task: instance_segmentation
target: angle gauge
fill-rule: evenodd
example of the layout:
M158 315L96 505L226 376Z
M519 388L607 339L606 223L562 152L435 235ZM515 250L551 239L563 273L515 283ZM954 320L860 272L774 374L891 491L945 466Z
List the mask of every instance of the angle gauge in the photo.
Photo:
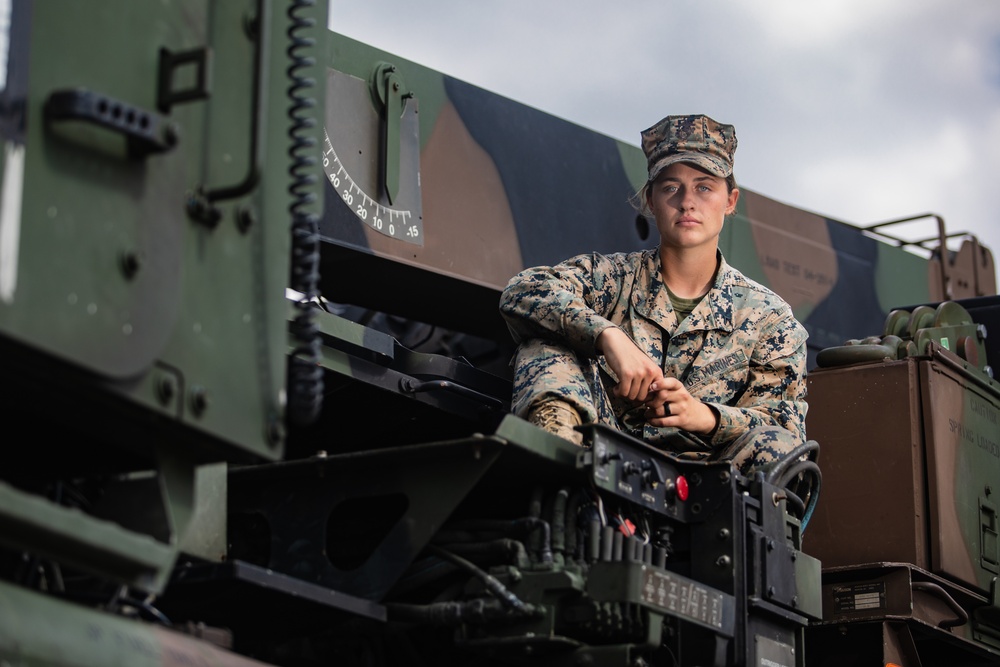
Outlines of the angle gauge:
M408 91L395 67L387 63L378 63L367 81L333 69L328 69L327 105L322 162L327 179L341 201L369 231L388 238L420 246L424 244L419 175L419 130L417 100ZM366 245L373 247L383 245L369 232ZM355 239L357 234L342 234Z

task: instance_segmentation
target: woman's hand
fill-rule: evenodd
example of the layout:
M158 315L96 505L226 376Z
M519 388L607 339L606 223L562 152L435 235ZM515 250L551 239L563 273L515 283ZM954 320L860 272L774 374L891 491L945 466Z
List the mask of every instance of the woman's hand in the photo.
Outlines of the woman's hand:
M680 381L675 378L667 377L652 383L645 401L647 408L645 416L648 423L657 427L676 427L692 433L707 434L717 428L718 416L712 408L690 394Z
M598 337L596 344L597 350L604 354L607 363L619 380L613 391L617 396L641 403L646 400L651 385L656 382L662 382L664 378L660 367L641 350L633 342L622 330L616 327L611 327L604 330Z

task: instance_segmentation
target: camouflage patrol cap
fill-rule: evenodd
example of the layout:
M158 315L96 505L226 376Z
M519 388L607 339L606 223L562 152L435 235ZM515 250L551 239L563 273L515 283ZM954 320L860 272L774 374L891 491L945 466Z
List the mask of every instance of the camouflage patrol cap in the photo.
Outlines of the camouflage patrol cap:
M666 117L652 127L642 132L642 148L647 158L649 181L653 181L666 166L678 162L690 162L719 177L726 178L732 174L734 153L737 147L735 128L731 125L722 124L704 115L677 115Z

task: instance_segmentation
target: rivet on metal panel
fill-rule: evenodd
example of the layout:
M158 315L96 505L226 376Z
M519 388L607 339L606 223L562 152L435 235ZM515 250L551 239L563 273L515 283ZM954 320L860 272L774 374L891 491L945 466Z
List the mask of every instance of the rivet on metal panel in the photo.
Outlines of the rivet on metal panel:
M203 387L197 386L192 389L190 396L190 403L193 413L197 416L202 415L209 405L209 399L207 390Z
M172 402L177 393L177 384L175 378L169 375L161 375L156 381L156 393L159 400L163 405L167 405Z
M266 440L269 446L274 447L278 446L284 440L285 434L285 430L282 421L278 416L272 413L268 418L265 429Z
M195 221L211 229L215 228L221 218L221 214L218 208L212 205L203 194L199 193L189 193L186 205L186 210L189 216Z
M256 223L256 215L252 208L241 206L236 211L236 222L238 230L242 233L247 233L251 227Z
M130 280L136 275L142 266L142 254L134 250L127 250L122 252L119 259L120 267L124 276Z

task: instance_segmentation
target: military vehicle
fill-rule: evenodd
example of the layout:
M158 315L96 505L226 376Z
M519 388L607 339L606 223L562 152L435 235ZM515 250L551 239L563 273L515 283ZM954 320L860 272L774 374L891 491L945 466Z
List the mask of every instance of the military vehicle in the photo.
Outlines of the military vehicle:
M7 665L203 664L344 665L447 664L643 665L975 665L1000 663L996 500L998 392L988 368L1000 363L984 336L998 309L992 253L968 235L954 252L941 218L937 237L909 247L887 224L865 230L746 192L720 243L728 261L785 296L811 333L811 442L773 468L746 478L726 463L683 461L599 425L586 427L582 449L509 415L511 342L497 311L498 292L515 271L583 252L630 250L653 245L652 224L626 203L646 173L640 150L326 30L325 2L264 0L68 3L14 0L0 4L3 61L0 97L0 360L6 457L0 472L0 663Z

